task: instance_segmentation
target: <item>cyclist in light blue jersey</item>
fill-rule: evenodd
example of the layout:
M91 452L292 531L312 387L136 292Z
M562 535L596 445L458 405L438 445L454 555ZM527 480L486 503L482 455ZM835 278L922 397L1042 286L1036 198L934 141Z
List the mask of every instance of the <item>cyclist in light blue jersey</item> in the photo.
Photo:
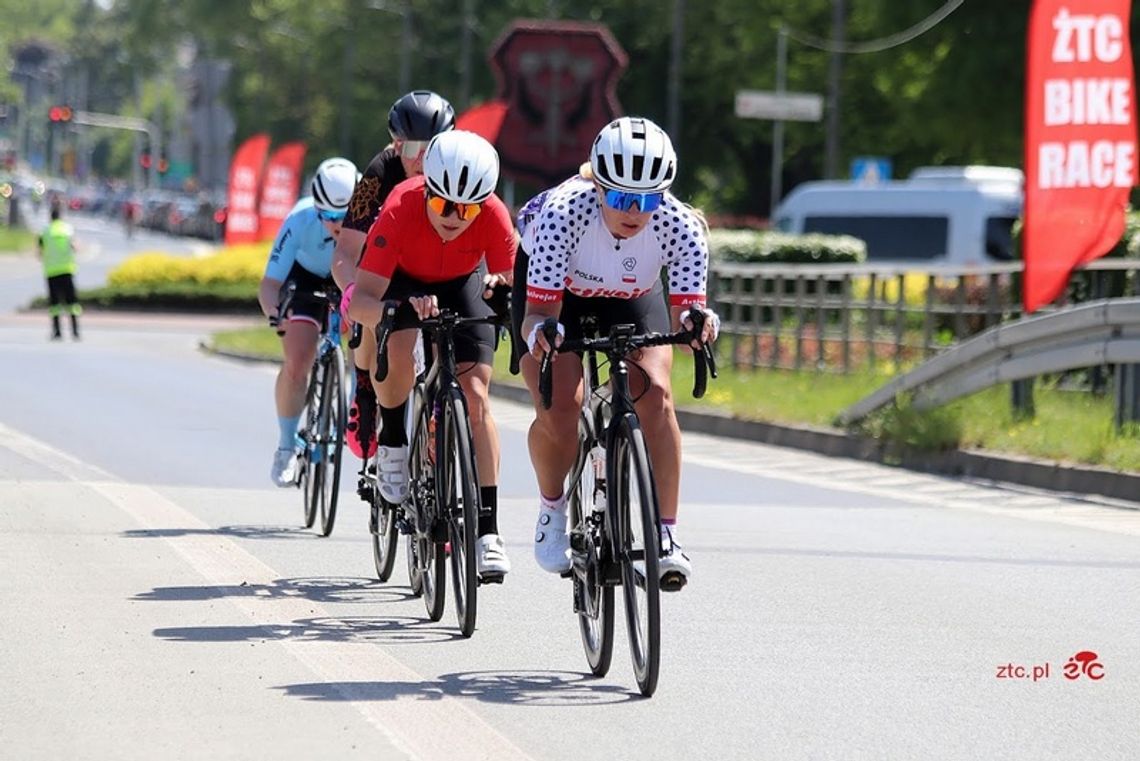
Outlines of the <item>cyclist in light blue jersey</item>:
M311 196L298 202L284 221L273 244L259 291L259 303L266 317L279 317L284 359L275 384L275 400L279 426L279 438L270 475L277 486L286 487L295 485L297 473L296 435L311 367L314 360L320 334L326 324L329 302L313 294L335 288L331 275L332 256L358 175L355 165L345 158L330 158L320 164L311 183ZM282 288L291 281L297 287L287 314L277 315Z

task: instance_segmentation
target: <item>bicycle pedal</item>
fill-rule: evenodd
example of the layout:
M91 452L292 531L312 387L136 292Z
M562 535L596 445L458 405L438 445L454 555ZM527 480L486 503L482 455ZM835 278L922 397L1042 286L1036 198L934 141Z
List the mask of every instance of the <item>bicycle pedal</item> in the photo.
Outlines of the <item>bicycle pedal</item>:
M677 592L684 588L687 582L687 578L680 572L673 571L667 573L661 577L659 585L660 590L666 592Z
M502 584L504 580L504 574L499 574L487 574L479 576L478 581L480 585L487 584Z
M566 570L559 573L560 577L564 579L571 579L575 577L574 569L572 568Z

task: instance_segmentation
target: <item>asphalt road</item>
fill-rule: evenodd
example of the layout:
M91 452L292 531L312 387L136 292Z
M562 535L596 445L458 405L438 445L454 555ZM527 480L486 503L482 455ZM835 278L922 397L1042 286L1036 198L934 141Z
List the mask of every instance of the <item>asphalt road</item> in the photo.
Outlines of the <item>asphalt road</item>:
M481 590L478 629L470 640L458 639L451 605L438 625L426 621L422 601L409 597L402 556L391 584L374 581L366 515L346 473L340 519L329 539L301 529L301 495L270 486L268 472L276 435L271 393L274 369L210 357L197 348L199 339L233 319L87 314L83 342L48 342L43 314L0 315L0 611L0 759L372 758L576 760L587 754L629 759L1133 759L1140 757L1140 583L1140 511L1071 496L1017 491L695 434L685 436L682 537L696 569L689 587L664 599L662 672L658 693L648 701L637 694L620 621L613 667L606 679L589 678L571 608L569 583L539 571L530 554L535 494L524 443L529 409L495 399L504 450L500 523L515 567L503 586ZM1066 663L1081 651L1094 651L1097 665L1066 679Z

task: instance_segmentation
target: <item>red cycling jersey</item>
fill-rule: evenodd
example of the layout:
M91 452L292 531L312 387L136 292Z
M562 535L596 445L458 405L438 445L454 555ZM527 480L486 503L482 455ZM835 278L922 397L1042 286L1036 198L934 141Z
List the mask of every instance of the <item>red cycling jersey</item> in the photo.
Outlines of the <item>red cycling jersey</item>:
M427 283L447 281L473 273L485 256L490 274L512 271L515 254L515 232L510 215L504 203L494 193L484 202L482 211L456 239L444 243L429 221L424 191L424 178L420 176L403 181L395 187L385 201L379 215L369 231L360 268L390 279L397 268L414 279Z

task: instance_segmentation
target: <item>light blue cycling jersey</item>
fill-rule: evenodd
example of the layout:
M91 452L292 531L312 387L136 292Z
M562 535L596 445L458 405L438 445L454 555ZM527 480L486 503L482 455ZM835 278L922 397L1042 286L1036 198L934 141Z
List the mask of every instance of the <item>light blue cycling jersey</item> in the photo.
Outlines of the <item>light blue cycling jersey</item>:
M295 262L321 279L330 276L335 241L319 218L311 197L305 197L297 203L283 222L274 242L265 271L265 277L285 282Z

